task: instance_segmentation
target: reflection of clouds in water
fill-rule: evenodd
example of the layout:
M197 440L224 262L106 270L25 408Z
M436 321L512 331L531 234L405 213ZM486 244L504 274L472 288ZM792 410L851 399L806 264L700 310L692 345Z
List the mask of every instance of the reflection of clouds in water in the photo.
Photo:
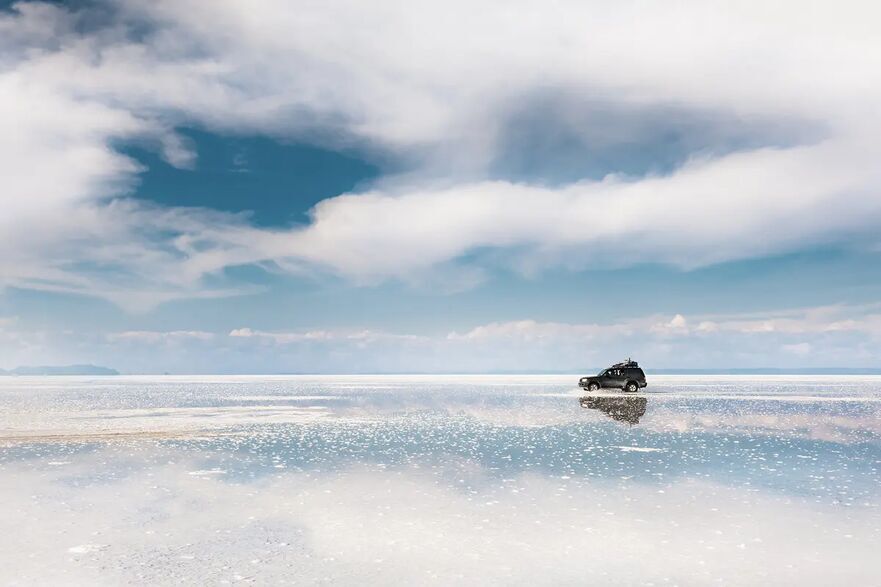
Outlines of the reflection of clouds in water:
M680 432L700 432L751 435L782 436L847 444L881 440L881 412L849 416L831 413L807 414L800 413L778 414L744 406L735 412L685 412L659 406L653 418L644 422L646 429L661 433Z
M284 578L310 583L326 581L410 584L427 582L629 584L644 582L690 584L878 584L881 574L870 562L880 535L878 507L821 505L789 496L765 494L748 487L728 488L695 480L669 484L645 484L623 479L600 481L530 473L495 479L480 467L468 462L441 479L417 468L355 467L336 472L279 472L256 482L240 483L218 475L188 475L203 463L183 460L161 465L148 454L126 460L105 450L81 456L75 466L42 468L35 461L7 464L0 485L5 514L0 523L3 535L16 537L0 543L0 582L114 584L126 581L210 583L239 578L266 584ZM111 461L126 469L112 480L87 480ZM482 477L485 482L462 487L459 476Z
M752 428L657 430L648 415L638 426L621 425L599 411L582 409L575 400L567 405L592 417L574 424L517 425L489 423L469 415L445 416L433 413L361 422L328 419L296 424L284 423L240 426L224 433L160 436L126 435L76 437L73 441L46 439L0 450L0 474L17 460L44 459L64 466L103 446L120 456L141 453L146 446L162 456L155 464L198 458L202 461L193 471L222 470L232 479L244 480L272 476L282 469L293 471L338 471L362 464L381 464L392 468L419 467L426 471L444 473L451 463L470 462L495 480L530 473L552 476L611 480L626 477L645 482L695 478L727 484L812 497L822 503L857 504L878 493L878 483L871 466L881 460L881 444L874 435L854 429L846 442L830 442ZM460 471L452 471L446 481L462 479ZM93 474L107 475L107 466Z
M0 383L0 582L80 584L270 582L283 578L309 583L562 583L797 584L881 584L878 571L866 565L879 538L877 463L881 462L881 402L873 383L824 389L769 380L756 386L685 383L679 388L630 396L607 394L606 410L581 408L576 390L532 378L458 380L435 385L424 379L372 378L363 386L337 379L264 378L214 382L103 383L97 391L65 379L46 389Z

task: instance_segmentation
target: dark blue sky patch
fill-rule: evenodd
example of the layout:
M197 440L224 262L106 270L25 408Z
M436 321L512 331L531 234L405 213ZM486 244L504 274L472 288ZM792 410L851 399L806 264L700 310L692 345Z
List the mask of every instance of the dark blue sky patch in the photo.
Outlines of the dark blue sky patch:
M379 169L369 162L355 156L302 144L284 144L267 138L223 136L202 131L186 130L184 134L199 157L192 169L179 169L164 161L158 152L139 145L128 145L122 148L123 152L136 159L146 168L134 193L135 198L167 206L203 207L230 212L250 212L252 222L259 226L272 227L286 226L307 221L305 213L319 201L366 186L379 175Z

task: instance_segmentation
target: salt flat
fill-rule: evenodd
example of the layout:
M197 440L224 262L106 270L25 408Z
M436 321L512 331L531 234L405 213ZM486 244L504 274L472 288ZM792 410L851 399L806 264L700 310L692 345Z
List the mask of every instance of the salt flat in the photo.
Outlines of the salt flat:
M283 376L274 377L0 377L0 585L151 583L156 584L301 583L672 584L881 584L881 570L872 564L881 535L881 377L650 376L650 388L639 394L598 393L585 400L569 376Z

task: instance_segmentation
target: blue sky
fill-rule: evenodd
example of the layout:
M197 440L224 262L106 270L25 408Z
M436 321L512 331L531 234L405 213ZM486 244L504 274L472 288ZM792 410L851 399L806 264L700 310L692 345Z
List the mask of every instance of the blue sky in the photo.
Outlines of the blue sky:
M475 9L462 3L324 3L113 1L3 4L0 22L0 173L5 212L0 221L0 365L97 362L129 372L277 372L579 370L632 355L657 368L876 366L881 358L881 207L877 101L881 92L881 48L870 23L877 8L859 1L848 7L685 2L672 9L638 3L563 2L552 12L536 1Z

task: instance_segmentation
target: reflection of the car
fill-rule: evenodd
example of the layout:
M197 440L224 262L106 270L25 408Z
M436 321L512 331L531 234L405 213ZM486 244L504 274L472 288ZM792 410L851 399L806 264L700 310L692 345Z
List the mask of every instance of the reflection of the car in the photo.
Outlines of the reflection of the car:
M596 396L595 396L584 396L579 400L582 407L602 411L615 420L632 424L637 424L646 411L647 401L645 397Z

